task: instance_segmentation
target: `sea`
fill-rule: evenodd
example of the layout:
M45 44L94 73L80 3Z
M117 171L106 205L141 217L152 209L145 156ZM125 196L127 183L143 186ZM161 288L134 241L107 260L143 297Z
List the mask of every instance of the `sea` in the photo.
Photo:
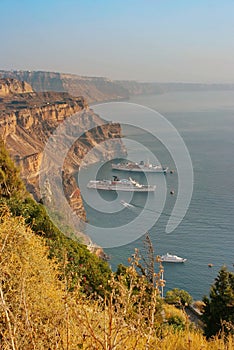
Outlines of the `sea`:
M111 163L120 159L102 163L97 174L98 179L109 179L114 175L125 178L130 176L139 182L157 184L155 194L135 193L131 198L121 199L123 207L119 210L120 202L115 192L85 190L91 197L91 203L85 201L86 193L83 197L89 223L95 226L111 229L120 227L125 236L125 240L118 245L104 249L109 257L109 264L114 272L119 264L127 265L136 248L146 257L145 235L148 231L153 247L155 256L170 253L188 259L183 264L164 263L164 278L166 282L164 293L173 288L183 289L190 293L195 300L201 300L204 295L209 295L210 288L222 266L226 265L229 270L233 272L234 260L234 91L192 91L188 92L171 92L158 95L135 96L126 101L126 109L118 109L115 103L104 106L94 105L92 109L105 119L113 109L117 110L113 118L118 122L118 112L121 116L123 137L128 153L127 159L138 161L142 160L152 162L157 159L159 163L169 168L167 175L159 174L151 174L147 177L143 174L137 174L118 172L112 172ZM158 136L158 129L163 127L153 111L158 112L171 127L178 131L190 155L194 177L192 181L193 188L191 200L185 213L178 211L174 214L176 219L180 218L181 222L171 233L166 228L176 202L179 190L179 171L186 176L188 164L184 164L184 169L178 169L177 161L167 147L167 140L162 141ZM141 214L145 207L146 213L139 225L142 230L141 234L134 234L127 225ZM115 202L119 209L110 213L98 209L100 198L110 204ZM87 181L92 179L92 165L84 169ZM152 216L156 217L152 224ZM130 125L129 120L134 120Z

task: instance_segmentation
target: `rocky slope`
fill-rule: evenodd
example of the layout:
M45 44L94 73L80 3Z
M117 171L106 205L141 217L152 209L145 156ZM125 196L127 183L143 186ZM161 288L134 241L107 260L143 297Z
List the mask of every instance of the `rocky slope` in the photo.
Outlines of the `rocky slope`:
M72 146L66 157L63 170L63 182L66 198L78 215L84 219L86 218L81 196L75 180L74 175L77 171L84 156L95 146L105 140L111 138L117 138L115 148L107 145L101 145L98 153L94 154L90 161L94 162L98 160L102 157L106 159L111 159L114 155L116 151L124 153L120 137L121 135L121 129L119 124L113 124L99 125L105 122L90 109L83 97L79 97L75 98L64 92L46 92L36 93L27 85L29 92L14 94L13 86L9 86L9 91L13 92L0 98L0 135L4 140L12 156L21 169L22 176L26 183L28 189L38 201L42 196L39 190L39 173L42 159L42 155L46 142L56 128L65 120L76 113L78 113L75 123L69 126L69 129L63 141L66 143L69 138L77 134L78 130L88 130ZM54 173L54 162L49 164L47 171L53 173L54 181L57 181L58 173ZM5 84L8 85L9 81L8 79ZM58 153L59 149L62 145L58 145ZM53 191L53 184L50 185Z

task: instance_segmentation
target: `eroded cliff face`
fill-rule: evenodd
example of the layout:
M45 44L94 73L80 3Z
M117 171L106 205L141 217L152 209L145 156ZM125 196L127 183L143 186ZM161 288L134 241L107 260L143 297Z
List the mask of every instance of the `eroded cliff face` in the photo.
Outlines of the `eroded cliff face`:
M9 78L7 79L0 79L0 97L3 97L11 95L17 93L22 93L33 92L33 90L31 86L27 83L24 81L19 81L15 79L11 79Z
M89 108L83 97L72 98L68 93L62 93L46 92L36 93L32 91L28 93L10 94L0 99L0 135L4 140L12 156L21 169L22 178L24 179L27 187L37 200L41 199L42 195L39 189L39 173L41 171L41 166L43 151L46 143L56 128L73 115L76 115L75 122L68 126L64 140L56 146L59 154L62 143L79 134L79 130L87 130L80 139L74 142L68 153L64 163L63 172L63 180L64 190L67 200L79 216L85 220L86 216L82 201L81 195L74 176L77 172L80 166L82 160L89 151L98 144L101 144L99 151L93 155L89 162L95 162L102 157L106 160L112 158L117 150L119 155L120 153L125 154L121 141L121 129L119 124L107 124ZM52 159L44 171L53 173L54 182L56 181L59 175L55 167L56 159ZM111 138L116 139L114 148L101 142ZM50 186L53 192L53 182Z

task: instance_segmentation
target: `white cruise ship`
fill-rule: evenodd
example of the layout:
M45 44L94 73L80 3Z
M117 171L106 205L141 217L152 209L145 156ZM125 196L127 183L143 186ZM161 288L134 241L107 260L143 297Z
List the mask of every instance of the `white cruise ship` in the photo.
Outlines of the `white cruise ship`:
M153 192L157 189L155 185L146 185L140 184L131 178L127 179L120 179L116 176L113 176L113 180L91 180L87 185L87 187L91 189L95 189L113 191L118 191L139 192Z

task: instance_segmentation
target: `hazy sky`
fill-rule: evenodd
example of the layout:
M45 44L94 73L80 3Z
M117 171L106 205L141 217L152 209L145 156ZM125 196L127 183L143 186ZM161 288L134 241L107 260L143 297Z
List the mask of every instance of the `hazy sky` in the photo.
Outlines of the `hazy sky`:
M234 0L77 0L0 0L0 69L47 70L94 76L104 76L114 79L128 79L144 81L169 81L234 82Z

